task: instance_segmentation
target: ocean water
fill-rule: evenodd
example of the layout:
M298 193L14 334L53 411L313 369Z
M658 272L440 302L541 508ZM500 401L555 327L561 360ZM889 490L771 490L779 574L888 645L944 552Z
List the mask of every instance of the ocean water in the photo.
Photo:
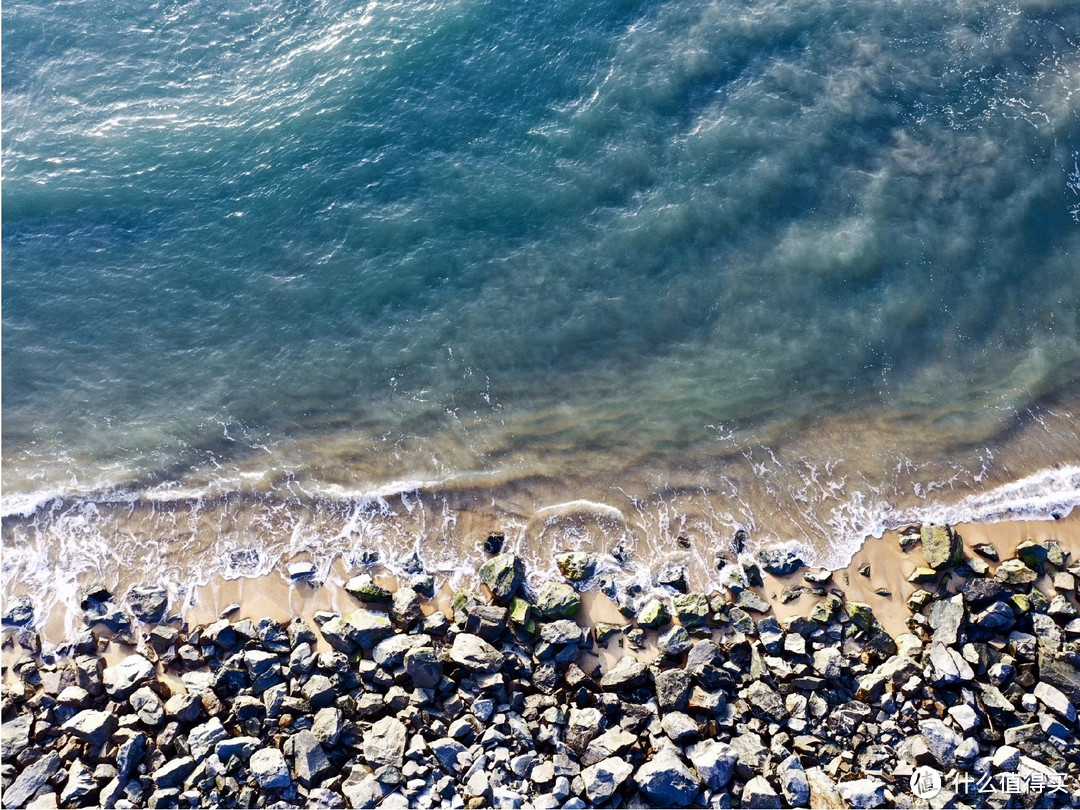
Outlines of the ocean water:
M438 2L11 1L3 5L3 589L64 603L82 582L160 580L181 591L214 575L258 576L297 556L356 565L360 548L377 547L389 563L417 550L431 566L462 576L476 564L478 540L498 529L541 570L559 548L633 549L630 577L671 559L685 559L704 588L739 527L752 544L795 541L822 565L842 565L866 537L913 520L1063 515L1080 501L1080 10L1072 0L605 0L512 4L465 0Z

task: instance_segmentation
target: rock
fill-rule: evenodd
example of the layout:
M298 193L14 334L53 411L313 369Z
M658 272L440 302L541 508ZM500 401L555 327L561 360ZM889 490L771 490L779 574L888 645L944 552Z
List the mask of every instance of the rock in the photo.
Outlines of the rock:
M1075 722L1077 718L1076 709L1063 692L1048 683L1040 682L1035 685L1033 695L1046 707L1070 724Z
M62 725L63 730L74 735L96 749L100 748L107 743L118 728L118 718L114 712L87 709L75 715Z
M456 663L468 669L478 672L495 672L501 668L506 657L478 636L460 632L454 639L449 654L450 659Z
M995 547L990 544L980 544L973 546L973 550L978 554L985 558L995 562L999 562L999 556Z
M691 762L706 786L714 790L723 789L731 780L739 757L732 745L712 739L701 742L697 743L689 748L688 753Z
M688 589L687 571L685 566L677 563L672 563L662 567L656 576L656 581L657 585L671 588L684 594Z
M148 741L148 736L138 731L121 744L117 750L115 760L118 776L126 777L135 772L145 754Z
M467 749L460 743L450 738L441 738L430 743L430 747L443 769L452 775L458 774L462 769L461 756L467 753Z
M779 796L765 778L761 776L755 776L747 782L743 789L741 797L741 807L746 808L774 808L778 810L781 806Z
M813 659L814 669L824 678L828 680L837 680L842 677L845 660L838 648L831 646L827 646L814 652Z
M581 606L580 596L572 586L564 582L549 581L542 586L537 597L534 609L541 619L573 619L579 611Z
M870 606L864 603L849 601L845 604L845 608L853 624L860 629L868 633L875 629L879 626Z
M1022 752L1016 747L1009 745L1000 745L993 753L992 758L992 762L995 768L1000 772L1015 772Z
M29 744L31 730L34 723L34 717L32 713L25 713L3 723L0 729L0 760L7 762L13 761Z
M154 583L147 583L133 586L128 592L126 599L131 611L135 617L144 622L161 622L165 615L168 607L168 592L162 585Z
M115 666L104 669L103 680L105 690L113 700L126 700L134 690L150 679L155 671L154 664L140 654L131 654Z
M504 605L508 604L523 582L525 570L523 562L513 552L497 555L480 567L479 575L481 580L491 591L496 602Z
M780 781L782 793L790 806L795 807L803 807L808 805L810 797L810 790L805 770L797 756L791 755L781 762L777 769L777 775Z
M762 680L757 680L746 689L745 696L753 713L772 722L783 722L787 717L787 711L783 700L778 693Z
M29 596L22 595L11 600L7 609L2 616L2 624L5 626L24 627L32 624L35 616L33 603Z
M795 546L783 546L763 549L758 553L758 562L764 570L775 576L784 577L795 573L806 565Z
M287 571L290 579L295 581L312 579L315 575L317 571L316 567L311 561L301 561L291 563L287 565Z
M813 621L820 624L829 624L834 620L842 604L841 600L836 595L829 593L824 600L816 605L812 610L810 618Z
M582 709L573 706L570 711L565 740L567 745L580 756L584 752L591 741L601 734L600 724L603 716L596 707L589 707Z
M695 775L682 761L675 749L666 746L654 754L653 758L639 768L635 777L640 789L645 793L647 797L660 807L687 807L692 804L700 788Z
M306 788L310 788L320 782L322 778L333 770L332 766L316 736L310 730L302 730L290 737L286 745L287 750L291 751L297 781Z
M631 656L627 655L619 659L615 666L603 675L600 682L601 688L607 690L629 691L647 683L649 678L648 668Z
M253 753L249 759L248 766L250 772L255 778L261 788L266 789L276 788L280 789L289 787L292 782L287 764L281 751L273 748L261 748Z
M750 590L744 590L737 595L736 602L737 606L745 610L762 614L766 613L771 609L769 603L762 597L758 594Z
M1001 601L1007 598L1009 592L1000 582L990 579L979 578L967 580L961 587L960 592L964 601L971 609L981 609L993 603Z
M1011 559L1003 562L996 568L994 578L997 582L1012 586L1025 586L1033 584L1038 578L1038 573L1027 566L1020 559Z
M14 808L25 807L45 787L60 768L61 762L60 757L54 752L49 752L25 768L8 787L4 790L3 797L4 806Z
M348 580L343 587L349 593L364 603L381 604L388 604L392 601L393 595L389 590L376 584L370 574L362 574Z
M654 597L646 603L638 614L636 621L640 627L651 629L655 629L670 623L670 615L662 601Z
M933 642L949 645L956 644L959 637L959 632L965 613L962 598L958 596L948 600L939 600L932 605L928 618L929 627L934 631Z
M365 651L370 651L381 641L393 635L394 631L389 618L386 614L361 608L343 618L347 638L356 646ZM322 628L325 636L326 624Z
M996 602L970 618L970 623L981 630L992 633L1006 635L1015 624L1016 619L1012 609L1005 602Z
M180 787L194 770L196 765L195 760L189 756L168 760L152 774L151 778L158 789L167 788Z
M412 649L405 653L404 660L405 668L415 687L423 689L434 689L442 679L443 672L441 660L435 650L429 647L421 647Z
M141 722L150 727L156 727L163 722L165 714L165 708L159 696L148 687L142 687L133 693L129 699L129 703L139 718Z
M213 751L217 743L229 736L227 731L225 730L219 717L213 716L206 722L191 729L188 738L188 744L191 755L195 760L200 761Z
M621 758L612 756L583 769L580 775L586 797L592 804L597 804L607 801L634 770L633 766Z
M965 661L960 653L945 645L936 643L931 645L930 660L933 678L936 685L947 685L962 681L971 681L974 677L974 673L970 665Z
M392 622L406 629L410 628L422 619L423 615L421 607L420 596L417 591L409 587L402 587L393 595L390 613Z
M1040 680L1055 687L1065 694L1074 706L1080 705L1080 670L1075 665L1064 659L1053 658L1044 651L1040 650L1038 654L1038 668Z
M1021 543L1016 547L1015 551L1016 557L1022 561L1026 566L1037 571L1041 570L1047 561L1047 551L1045 547L1033 541L1028 540Z
M920 730L927 743L931 754L936 762L946 771L954 767L956 747L961 743L960 737L942 721L935 718L929 718L918 723Z
M811 767L806 770L806 775L810 791L809 807L813 810L830 810L844 806L835 784L821 767Z
M580 759L583 766L590 766L609 757L621 755L638 741L638 736L629 732L618 726L609 729L591 741L587 748L582 754Z
M955 566L960 562L962 547L959 536L948 525L938 526L924 523L920 531L924 558L928 567L936 571Z
M664 711L682 710L686 708L692 684L690 674L682 669L671 669L656 674L654 679L659 708Z
M389 716L381 719L372 725L371 729L363 737L363 748L364 758L373 769L383 765L390 765L401 768L406 744L407 731L405 725L395 717Z
M681 625L687 628L702 626L711 612L707 597L703 593L694 592L686 594L677 594L673 599L673 604L676 616Z
M483 547L485 553L492 556L500 554L504 546L505 540L505 535L500 532L493 532L484 540Z
M865 808L876 808L885 803L885 784L875 779L866 778L840 783L837 787L837 791L847 806L855 810L861 810Z
M587 640L587 631L569 619L560 619L543 625L540 632L541 640L555 646L576 645L584 644Z
M572 581L581 581L589 579L594 575L596 567L596 559L590 553L580 552L568 552L557 554L555 558L556 565L563 576Z
M700 730L696 721L688 715L682 712L669 712L662 717L661 725L666 735L678 746L682 747L700 738Z
M685 628L680 625L675 625L660 634L657 643L658 648L662 655L672 658L680 656L693 646L693 642Z

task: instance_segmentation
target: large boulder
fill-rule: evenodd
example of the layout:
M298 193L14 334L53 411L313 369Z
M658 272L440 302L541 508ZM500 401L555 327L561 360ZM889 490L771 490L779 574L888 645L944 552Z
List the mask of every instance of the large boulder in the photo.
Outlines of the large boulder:
M764 776L755 776L746 783L743 789L741 797L741 807L746 808L752 808L766 810L779 810L781 805L779 796Z
M923 553L927 566L936 571L955 566L960 562L962 551L962 544L960 538L949 525L938 525L924 524L920 531Z
M596 567L596 560L594 556L586 552L567 552L556 555L555 559L556 564L563 576L572 581L585 581L594 575Z
M383 765L391 765L397 768L401 768L405 749L407 730L404 724L392 715L381 719L372 725L371 729L363 736L363 751L365 760L374 770Z
M795 546L781 546L762 549L758 555L758 562L764 570L776 576L784 577L795 573L806 565Z
M140 654L132 654L116 665L105 669L103 673L103 681L105 690L113 700L125 700L140 686L149 680L155 672L154 664Z
M154 583L144 583L131 588L127 595L127 601L132 613L140 620L144 622L160 622L164 618L168 605L168 593L164 586Z
M524 580L525 568L521 559L512 553L504 553L497 556L488 561L480 568L479 575L481 580L491 591L494 599L497 603L505 605L509 603L520 587Z
M534 606L535 612L543 619L571 619L575 617L581 608L581 598L575 589L567 583L550 581L546 583L541 587Z
M116 714L112 712L87 709L76 714L63 724L62 730L75 736L87 743L93 748L100 748L111 739L118 727L119 722Z
M711 739L692 745L687 751L691 762L698 773L708 787L715 790L724 788L731 780L738 760L738 754L729 744Z

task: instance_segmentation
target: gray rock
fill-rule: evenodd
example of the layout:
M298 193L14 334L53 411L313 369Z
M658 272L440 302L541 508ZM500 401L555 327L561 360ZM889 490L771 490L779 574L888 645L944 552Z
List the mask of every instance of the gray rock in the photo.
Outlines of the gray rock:
M175 693L164 703L164 711L166 716L189 724L199 718L202 708L201 700L195 695L187 693Z
M154 664L140 654L131 654L115 666L104 669L103 680L105 690L113 700L126 700L133 691L151 678L155 671Z
M288 739L287 750L292 755L294 771L298 782L306 788L310 788L318 782L333 769L331 764L319 741L311 731L305 729L298 732Z
M62 725L62 730L75 735L93 748L100 748L109 741L118 728L118 719L115 713L107 711L88 710L79 712Z
M400 769L402 765L406 742L406 728L403 723L394 717L387 716L381 719L372 725L371 730L364 735L363 744L364 758L373 769L383 765L391 765Z
M603 675L600 682L601 688L607 690L630 690L647 683L649 678L648 668L630 655L621 657L614 667Z
M168 760L150 776L158 789L180 787L194 770L196 765L195 761L192 757L188 756Z
M836 647L827 646L814 652L813 659L814 669L823 677L829 680L838 680L843 674L844 657Z
M449 654L450 659L456 663L468 669L478 672L494 672L500 670L505 660L505 656L478 636L460 632L454 639Z
M159 696L148 687L141 687L134 692L129 699L129 703L138 716L141 722L150 727L156 727L163 722L165 714L165 707Z
M933 642L948 645L956 644L959 636L959 630L965 614L962 597L958 596L951 599L936 601L931 607L928 618L928 622L933 632Z
M277 788L285 788L292 784L289 770L282 752L273 748L261 748L253 753L249 760L248 768L257 781L260 787L264 789Z
M126 777L133 774L145 755L148 739L144 733L138 732L129 737L126 741L120 744L115 759L117 771L120 777Z
M980 629L996 633L1007 634L1016 623L1015 613L1005 602L995 602L982 611L973 615L970 619L971 624Z
M931 718L919 722L920 731L926 740L931 754L939 765L946 771L954 767L955 763L955 751L961 740L959 736L943 722L935 718Z
M553 645L567 645L571 644L580 645L584 644L587 639L587 631L569 619L560 619L542 625L540 631L541 640Z
M653 758L638 769L635 778L640 788L653 802L662 807L687 807L692 804L699 791L699 786L696 775L685 764L674 748L665 747L655 753Z
M25 713L3 723L0 727L0 758L5 762L13 761L29 743L30 733L35 719L31 713Z
M662 718L661 725L666 735L678 746L684 746L699 739L700 734L697 722L687 714L680 712L669 712Z
M422 612L419 594L413 589L409 587L401 587L394 593L390 613L393 622L404 628L410 628L422 619Z
M681 710L686 708L692 685L690 674L682 669L678 668L664 671L655 675L655 686L659 706L662 711Z
M54 752L49 752L23 770L10 786L5 789L3 794L4 806L14 808L25 807L48 783L55 773L59 770L61 763L60 757Z
M738 754L731 745L713 739L709 739L691 746L688 753L691 762L707 787L716 790L724 788L731 781L738 758Z
M639 739L638 735L633 734L618 726L609 729L591 741L580 757L582 766L591 766L604 759L622 754L633 746Z
M596 567L596 560L594 556L586 552L563 552L556 555L555 562L561 574L568 579L574 581L585 581L594 575Z
M657 644L662 655L673 658L681 655L689 650L693 645L693 641L690 637L688 631L680 625L675 625L660 634Z
M365 651L373 650L378 643L394 634L390 620L386 614L376 611L359 608L343 618L348 630L348 637L361 649Z
M787 711L783 700L778 693L763 681L757 680L746 689L745 695L753 713L758 716L773 722L781 722L787 718Z
M460 773L462 769L461 755L467 753L467 749L460 743L450 738L441 738L430 743L431 750L435 755L443 769L453 776Z
M206 722L193 728L188 735L188 744L191 755L197 762L201 760L214 750L217 743L229 736L227 732L222 725L221 720L216 716L211 718Z
M742 808L777 809L781 806L779 796L765 778L761 776L755 776L747 782L743 789L741 796Z
M68 769L68 777L59 796L59 804L66 806L82 806L90 802L86 801L98 790L92 771L77 757Z
M971 681L974 677L974 673L970 665L965 661L960 653L949 647L939 643L935 643L931 645L930 659L933 681L936 685L947 685L962 681Z
M233 737L223 739L216 743L214 750L215 754L221 762L227 763L234 755L244 762L248 761L251 755L262 746L262 742L259 738L247 736Z
M810 797L810 790L805 770L798 757L793 755L788 757L780 763L777 769L777 775L780 781L783 794L790 806L795 807L808 806Z
M580 773L586 797L594 804L607 801L634 770L633 766L621 758L612 756L586 768Z
M400 634L391 636L379 642L372 651L371 658L377 665L390 671L402 663L409 650L426 646L430 647L432 643L431 636L424 634Z
M1027 566L1020 559L1011 559L1003 562L996 569L994 579L1003 584L1015 586L1021 586L1033 584L1038 578L1038 573Z
M162 585L154 583L146 583L132 587L127 594L127 602L134 616L144 622L160 622L164 617L168 607L168 592Z
M1070 724L1075 722L1077 718L1076 709L1063 692L1049 683L1040 682L1035 685L1033 695L1049 709Z
M602 730L600 726L603 716L599 710L593 707L582 708L572 707L570 711L566 734L566 744L576 753L580 756L586 749L592 740L601 734Z
M838 783L836 787L838 792L848 807L854 810L860 810L879 807L885 802L885 784L875 779L864 779Z
M776 576L784 577L795 573L802 568L805 564L796 548L792 546L785 547L774 547L761 550L758 555L758 562L764 570Z
M1055 687L1063 693L1074 706L1080 706L1080 668L1064 658L1055 658L1041 650L1038 655L1038 662L1039 680Z

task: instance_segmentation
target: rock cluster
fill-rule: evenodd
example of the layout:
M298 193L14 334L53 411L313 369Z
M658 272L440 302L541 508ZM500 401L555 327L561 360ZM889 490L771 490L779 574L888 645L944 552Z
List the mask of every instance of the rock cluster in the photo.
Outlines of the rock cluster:
M658 656L648 664L629 652L604 671L586 654L600 639L632 650L643 634L641 626L583 628L574 621L579 583L596 572L588 559L568 556L559 567L567 581L529 593L520 559L496 543L481 575L491 599L464 590L455 596L452 618L427 606L412 587L386 597L367 579L351 589L362 606L343 615L317 613L315 624L225 619L185 632L169 624L142 627L136 651L108 667L93 636L56 661L27 654L13 666L14 683L2 696L4 806L206 807L811 807L1080 806L1080 626L1072 598L1076 571L1056 544L1025 544L993 569L962 560L949 531L921 534L935 563L924 587L909 600L911 632L894 639L881 630L870 609L828 591L810 616L782 624L752 599L756 571L739 571L736 604L688 591L677 571L668 576L671 600L649 602L644 624L655 629ZM934 771L944 788L928 802L912 796L911 779ZM136 615L160 618L164 610L155 594L140 593ZM1012 795L997 777L1023 779L1030 792ZM1054 595L1035 586L1050 577ZM331 651L318 652L320 634Z

